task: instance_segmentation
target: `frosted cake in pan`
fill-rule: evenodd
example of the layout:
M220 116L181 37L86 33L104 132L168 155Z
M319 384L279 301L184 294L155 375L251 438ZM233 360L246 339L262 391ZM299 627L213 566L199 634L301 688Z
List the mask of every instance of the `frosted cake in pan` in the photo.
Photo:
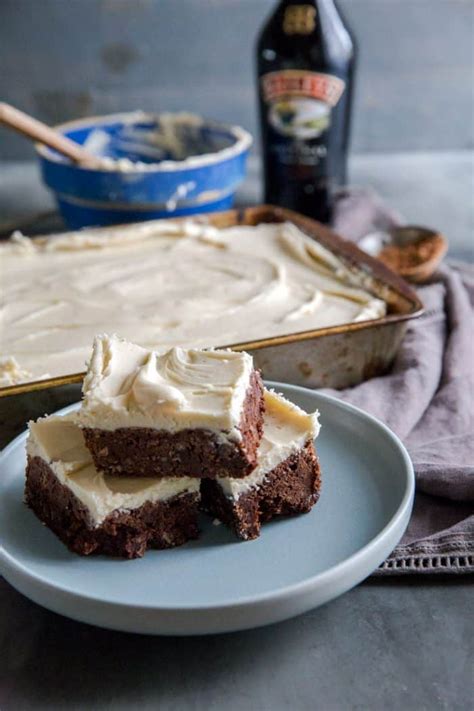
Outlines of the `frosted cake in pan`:
M185 221L158 221L108 229L88 230L32 240L18 235L0 247L2 269L3 303L0 326L3 342L0 385L36 380L83 371L89 345L95 334L102 332L117 333L145 347L163 350L175 345L190 347L224 346L383 317L386 312L386 302L373 296L341 260L291 223L263 223L256 226L238 225L221 229L189 219Z

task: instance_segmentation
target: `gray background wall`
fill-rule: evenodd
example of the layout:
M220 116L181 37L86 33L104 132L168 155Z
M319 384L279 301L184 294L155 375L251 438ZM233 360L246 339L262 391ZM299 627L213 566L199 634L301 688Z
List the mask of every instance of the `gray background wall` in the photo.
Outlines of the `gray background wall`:
M190 109L212 117L239 123L256 132L256 119L253 68L253 49L256 33L276 0L0 0L0 97L50 123L86 115L138 108L153 110ZM340 5L360 43L360 62L353 141L354 152L466 149L474 146L473 93L473 48L474 0L340 0ZM26 158L32 155L29 144L0 130L0 158Z

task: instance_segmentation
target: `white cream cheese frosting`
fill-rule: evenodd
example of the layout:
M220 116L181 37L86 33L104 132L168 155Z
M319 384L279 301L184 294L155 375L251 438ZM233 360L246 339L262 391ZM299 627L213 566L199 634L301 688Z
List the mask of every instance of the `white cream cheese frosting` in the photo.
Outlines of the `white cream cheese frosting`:
M299 451L307 442L316 438L320 429L318 411L308 414L276 392L265 390L265 407L264 430L258 451L258 464L252 473L244 478L220 477L216 479L226 496L234 500L244 493L261 485L270 472L294 453Z
M16 384L15 383L31 379L32 374L28 371L21 368L16 358L9 356L11 357L0 358L0 387L4 387Z
M27 452L30 457L39 457L46 462L61 484L67 487L87 509L91 526L99 526L113 511L127 511L136 509L148 502L152 503L166 500L174 496L185 493L195 493L199 491L199 480L187 477L171 478L118 477L105 475L97 471L85 446L80 428L76 425L73 414L61 417L57 416L46 417L29 423L29 435L27 443Z
M387 311L385 303L369 294L360 280L334 255L289 223L231 227L219 230L196 220L183 221L154 221L135 225L101 229L89 229L32 241L20 235L0 246L0 272L3 302L0 311L0 328L3 356L17 359L17 382L83 371L93 336L99 332L119 333L129 340L148 348L161 349L177 345L185 347L219 347L380 317Z
M253 360L250 355L226 350L208 350L173 348L163 353L148 350L114 336L101 335L94 339L93 349L83 387L84 396L77 420L81 426L111 430L121 427L146 427L174 432L189 428L201 428L216 431L226 439L241 440L239 427L242 417L243 406L253 369Z

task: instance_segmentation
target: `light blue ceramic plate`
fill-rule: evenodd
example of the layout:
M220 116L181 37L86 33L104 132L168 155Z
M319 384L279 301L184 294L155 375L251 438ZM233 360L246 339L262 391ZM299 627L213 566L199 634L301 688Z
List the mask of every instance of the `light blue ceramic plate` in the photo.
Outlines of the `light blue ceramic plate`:
M317 443L323 474L322 498L310 514L266 524L256 542L238 542L224 526L215 526L204 517L200 540L170 551L149 551L142 560L125 561L101 557L81 558L69 552L50 531L43 527L22 502L25 434L19 436L2 452L0 463L0 571L13 586L34 601L54 611L80 621L119 630L153 634L201 634L239 630L280 621L320 605L347 591L369 575L388 555L400 539L408 523L414 495L414 476L409 456L398 438L376 419L333 398L296 386L271 384L305 410L320 409L322 428Z

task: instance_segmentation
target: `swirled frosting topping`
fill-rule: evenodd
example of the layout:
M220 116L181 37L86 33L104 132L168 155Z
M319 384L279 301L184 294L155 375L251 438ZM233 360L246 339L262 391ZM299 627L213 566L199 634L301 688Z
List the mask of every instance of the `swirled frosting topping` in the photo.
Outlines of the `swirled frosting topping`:
M218 431L233 439L241 439L239 428L243 406L254 364L250 355L226 350L207 350L172 348L163 353L154 352L127 342L115 336L102 335L95 338L92 353L83 387L84 397L77 421L83 426L112 430L121 427L148 427L173 431L197 427Z
M159 350L177 345L194 348L224 346L379 317L385 314L385 303L371 295L360 280L334 255L289 223L231 227L221 230L192 220L183 222L158 221L129 226L74 232L33 241L18 235L0 248L3 305L0 312L3 356L15 359L17 366L13 371L5 359L8 379L29 380L82 371L94 335L102 332L117 333L142 346Z

